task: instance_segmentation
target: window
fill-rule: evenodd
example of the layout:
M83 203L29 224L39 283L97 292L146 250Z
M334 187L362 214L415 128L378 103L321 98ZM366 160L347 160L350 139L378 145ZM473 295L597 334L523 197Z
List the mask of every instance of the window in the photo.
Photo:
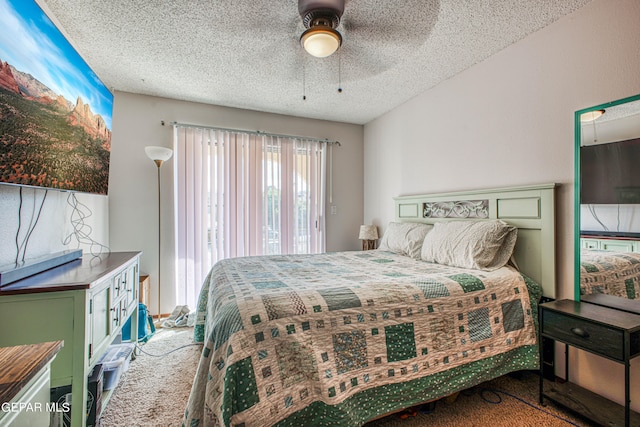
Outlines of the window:
M177 271L178 303L195 307L202 283L210 269L218 260L237 256L313 253L324 252L324 211L326 143L309 139L283 137L204 128L175 126L176 165L176 238L178 261Z

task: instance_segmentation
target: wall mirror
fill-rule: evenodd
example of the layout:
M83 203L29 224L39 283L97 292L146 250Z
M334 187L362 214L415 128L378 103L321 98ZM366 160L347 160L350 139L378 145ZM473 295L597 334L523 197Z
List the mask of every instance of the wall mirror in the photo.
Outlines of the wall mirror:
M577 111L575 117L575 299L590 301L601 297L640 310L640 94Z

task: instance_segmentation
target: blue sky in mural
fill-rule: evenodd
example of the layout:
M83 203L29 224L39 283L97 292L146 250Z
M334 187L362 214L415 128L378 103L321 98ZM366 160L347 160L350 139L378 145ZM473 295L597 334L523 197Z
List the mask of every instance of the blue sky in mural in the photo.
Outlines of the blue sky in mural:
M7 62L22 72L30 74L57 94L63 95L66 99L74 104L80 96L85 104L89 104L93 113L102 115L108 128L112 130L112 112L113 96L36 3L31 0L0 0L0 60Z

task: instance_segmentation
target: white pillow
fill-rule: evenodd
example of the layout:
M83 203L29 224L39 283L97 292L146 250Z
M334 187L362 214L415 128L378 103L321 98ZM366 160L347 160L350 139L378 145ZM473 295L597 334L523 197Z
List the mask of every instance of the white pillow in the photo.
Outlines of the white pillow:
M406 222L407 223L390 222L381 239L378 249L392 252L412 257L416 259L420 259L420 252L425 236L433 227L431 224L426 224Z
M513 252L517 236L517 228L499 220L484 220L482 221L453 221L436 223L432 231L426 235L421 251L421 260L464 268L469 268L490 271L500 268L508 262Z

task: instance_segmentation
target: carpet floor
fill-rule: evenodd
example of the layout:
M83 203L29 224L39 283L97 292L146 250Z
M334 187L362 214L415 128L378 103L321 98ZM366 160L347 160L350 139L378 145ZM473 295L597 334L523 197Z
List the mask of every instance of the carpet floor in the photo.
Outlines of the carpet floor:
M119 383L101 417L101 427L141 427L180 426L193 381L202 346L193 344L193 328L177 328L175 329L159 329L147 343L140 345L142 352L130 363L128 371L123 374Z
M108 405L102 412L101 427L139 427L181 426L183 413L187 402L201 350L201 345L193 345L193 328L161 329L145 344L141 346L142 352L130 364L129 370L125 372ZM460 393L457 399L451 401L441 400L435 403L435 408L430 412L424 406L413 416L403 419L397 414L368 423L366 427L485 426L497 427L544 426L552 427L573 425L591 427L589 423L573 416L550 403L541 407L538 403L538 377L534 373L524 372L516 377L504 376Z

